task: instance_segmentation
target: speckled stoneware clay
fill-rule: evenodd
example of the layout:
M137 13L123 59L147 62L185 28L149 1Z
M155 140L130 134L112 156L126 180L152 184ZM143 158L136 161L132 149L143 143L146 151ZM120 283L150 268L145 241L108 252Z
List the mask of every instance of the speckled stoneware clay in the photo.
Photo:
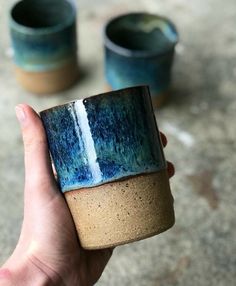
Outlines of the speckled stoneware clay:
M174 223L173 199L170 190L165 160L153 111L148 87L139 86L97 95L89 98L78 100L46 110L40 113L47 135L50 150L58 176L58 181L72 214L81 243L84 248L91 249L104 248L142 239L162 232L171 227Z
M130 13L111 19L106 25L104 31L105 59L105 71L107 82L112 89L117 89L136 85L145 84L149 85L151 92L154 107L160 106L165 100L169 93L171 77L171 71L174 55L174 50L178 40L178 34L174 24L164 17L147 13Z
M10 28L12 43L14 51L14 56L16 75L19 82L22 86L33 93L42 94L54 93L67 88L73 84L78 77L76 26L76 12L72 3L66 0L35 0L17 2L10 11Z

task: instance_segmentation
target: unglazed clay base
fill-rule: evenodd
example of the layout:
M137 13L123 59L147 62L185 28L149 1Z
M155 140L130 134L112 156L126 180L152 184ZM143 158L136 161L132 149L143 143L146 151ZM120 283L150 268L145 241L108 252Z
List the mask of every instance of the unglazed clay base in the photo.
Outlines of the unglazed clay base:
M152 99L153 108L155 109L160 107L164 105L166 102L169 96L169 89L168 91L160 93L160 94L155 95L151 97Z
M82 246L87 249L97 249L110 247L146 238L160 233L170 228L175 223L173 204L173 198L170 191L169 182L166 169L159 172L131 177L127 179L105 184L97 187L85 188L65 193L65 197L72 214L79 237Z
M61 68L54 70L46 72L29 72L22 69L16 66L15 69L18 82L27 90L34 93L39 94L49 94L59 92L70 87L78 78L78 66L76 60L74 60L69 62Z

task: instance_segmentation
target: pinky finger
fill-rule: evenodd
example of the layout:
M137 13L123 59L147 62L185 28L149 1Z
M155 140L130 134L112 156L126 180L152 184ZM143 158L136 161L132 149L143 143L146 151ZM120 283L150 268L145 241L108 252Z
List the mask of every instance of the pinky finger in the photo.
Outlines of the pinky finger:
M167 170L169 178L173 177L175 173L175 168L173 164L174 163L172 163L168 161L167 162Z

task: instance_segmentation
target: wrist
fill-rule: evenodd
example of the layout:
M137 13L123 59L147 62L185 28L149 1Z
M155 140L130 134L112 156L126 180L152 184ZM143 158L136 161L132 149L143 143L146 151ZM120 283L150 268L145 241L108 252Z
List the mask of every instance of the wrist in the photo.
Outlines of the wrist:
M22 286L33 286L31 285L40 286L65 286L61 278L55 273L44 265L43 265L36 259L32 258L28 258L20 261L14 261L17 263L12 263L12 260L10 265L7 265L7 268L0 268L0 286L11 286L15 285Z

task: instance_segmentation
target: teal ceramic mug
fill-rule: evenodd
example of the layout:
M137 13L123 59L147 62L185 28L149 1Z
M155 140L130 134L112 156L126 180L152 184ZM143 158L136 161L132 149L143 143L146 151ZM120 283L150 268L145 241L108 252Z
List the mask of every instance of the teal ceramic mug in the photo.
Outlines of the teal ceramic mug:
M105 73L107 82L112 89L116 89L143 84L149 85L151 92L154 108L160 106L168 96L171 82L171 73L174 57L175 47L178 41L178 33L173 23L166 18L158 15L141 12L120 15L111 19L106 25L104 31L105 61Z
M74 6L70 1L64 0L25 0L16 3L12 8L10 12L10 30L13 48L17 79L23 87L32 92L41 94L53 93L67 88L75 82L78 76L77 53L76 24L76 11Z
M171 195L166 163L152 106L148 87L140 86L97 95L51 108L40 113L46 132L51 153L57 173L59 185L69 207L77 229L81 244L84 248L91 249L105 248L146 238L165 231L174 224L174 218L173 199Z

